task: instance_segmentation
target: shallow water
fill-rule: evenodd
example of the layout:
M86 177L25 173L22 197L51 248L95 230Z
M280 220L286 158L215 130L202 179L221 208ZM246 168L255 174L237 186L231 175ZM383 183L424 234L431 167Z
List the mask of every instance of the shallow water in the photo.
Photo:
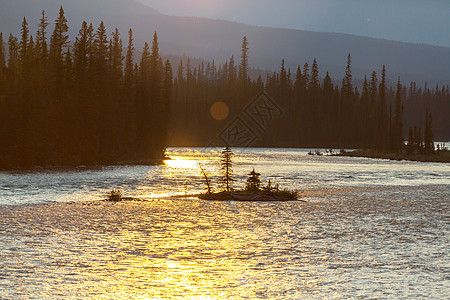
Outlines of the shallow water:
M173 159L162 166L144 167L113 167L94 170L82 170L58 172L1 173L0 230L0 299L53 299L57 298L138 299L224 299L258 298L273 299L340 299L345 298L368 299L445 299L450 293L450 242L449 231L450 169L447 165L333 157L313 157L305 155L308 150L260 149L237 149L234 161L236 177L243 180L253 166L262 174L264 184L269 173L273 182L294 189L302 190L304 202L267 203L211 202L173 196L201 191L202 180L196 164L199 160L214 180L217 173L216 150L168 149ZM115 203L99 201L110 188L121 188L125 195L139 196L149 201Z

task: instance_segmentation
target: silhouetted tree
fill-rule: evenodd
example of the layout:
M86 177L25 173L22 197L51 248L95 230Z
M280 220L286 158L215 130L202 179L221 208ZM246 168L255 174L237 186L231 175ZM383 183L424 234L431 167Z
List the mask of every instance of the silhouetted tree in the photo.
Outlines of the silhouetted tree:
M4 64L6 63L5 56L6 56L4 43L3 39L3 35L0 31L0 75L6 65Z
M63 7L61 5L59 12L59 16L55 21L55 25L53 33L50 40L50 44L49 59L51 66L52 81L54 85L55 91L59 96L62 92L61 87L62 83L61 81L63 77L63 57L64 49L68 44L69 41L67 20L65 14Z
M253 170L248 174L249 176L247 179L247 181L245 189L247 191L256 192L254 191L259 191L260 189L261 182L259 177L260 177L261 174L255 171L254 167Z
M384 65L383 65L381 82L379 87L379 91L378 93L379 97L377 131L377 150L386 150L388 145L388 123L389 121L387 117L386 98L386 70Z
M239 82L242 88L245 89L248 76L248 72L249 68L248 63L248 49L249 51L248 44L248 40L246 36L244 36L242 40L241 51L241 61L239 67Z
M222 176L220 180L223 186L226 191L230 191L231 187L231 182L235 180L232 178L233 174L232 161L232 157L234 154L230 148L228 147L227 147L222 150L221 155L221 166Z
M403 133L403 122L402 117L403 113L402 96L402 86L400 82L400 77L398 80L397 86L396 99L394 115L393 128L393 149L391 150L397 151L402 150L404 144Z
M130 27L128 34L128 43L126 56L125 61L125 73L124 78L125 84L125 88L129 90L132 89L132 83L134 79L133 76L133 60L135 47L134 49L133 35L133 31Z

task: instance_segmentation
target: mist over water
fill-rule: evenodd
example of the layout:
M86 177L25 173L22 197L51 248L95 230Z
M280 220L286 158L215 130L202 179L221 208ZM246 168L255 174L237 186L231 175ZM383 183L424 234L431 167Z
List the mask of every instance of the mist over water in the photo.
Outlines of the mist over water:
M304 202L265 203L215 202L175 196L203 191L204 186L198 166L199 161L215 183L219 172L218 156L221 149L171 148L167 153L172 159L160 166L140 166L112 167L84 170L0 173L0 299L33 298L101 298L128 299L132 298L217 299L265 298L276 299L315 298L319 299L366 298L443 298L450 293L449 280L449 231L450 167L446 164L407 162L307 155L308 149L235 149L234 166L236 187L241 186L253 167L262 174L263 185L270 178L273 184L301 191ZM94 200L103 199L112 188L121 189L125 196L137 196L149 201L114 203Z

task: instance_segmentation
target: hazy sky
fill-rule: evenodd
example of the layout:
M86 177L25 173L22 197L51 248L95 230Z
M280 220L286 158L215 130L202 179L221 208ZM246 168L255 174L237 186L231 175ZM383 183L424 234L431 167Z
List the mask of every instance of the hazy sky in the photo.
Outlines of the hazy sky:
M423 43L450 47L450 0L137 0L150 6L165 14L184 16L194 16L223 19L255 25L290 28L316 31L345 33L417 43Z

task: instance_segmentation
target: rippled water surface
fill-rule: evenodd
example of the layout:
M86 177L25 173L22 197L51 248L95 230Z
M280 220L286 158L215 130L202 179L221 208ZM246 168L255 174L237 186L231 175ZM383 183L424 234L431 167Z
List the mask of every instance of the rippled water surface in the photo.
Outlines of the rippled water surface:
M172 148L168 153L173 159L160 166L113 167L83 170L0 173L0 299L70 299L74 298L121 299L158 299L162 298L195 299L296 299L339 299L346 298L369 299L446 299L450 292L450 242L449 231L450 169L449 165L332 157L313 157L305 155L308 150L284 149L235 149L234 166L236 178L242 181L253 167L262 174L264 184L270 179L281 186L301 191L303 202L265 203L211 202L178 196L201 191L203 182L197 165L200 161L215 182L218 174L217 150ZM137 196L146 201L112 203L99 200L112 188L121 189L125 196Z

